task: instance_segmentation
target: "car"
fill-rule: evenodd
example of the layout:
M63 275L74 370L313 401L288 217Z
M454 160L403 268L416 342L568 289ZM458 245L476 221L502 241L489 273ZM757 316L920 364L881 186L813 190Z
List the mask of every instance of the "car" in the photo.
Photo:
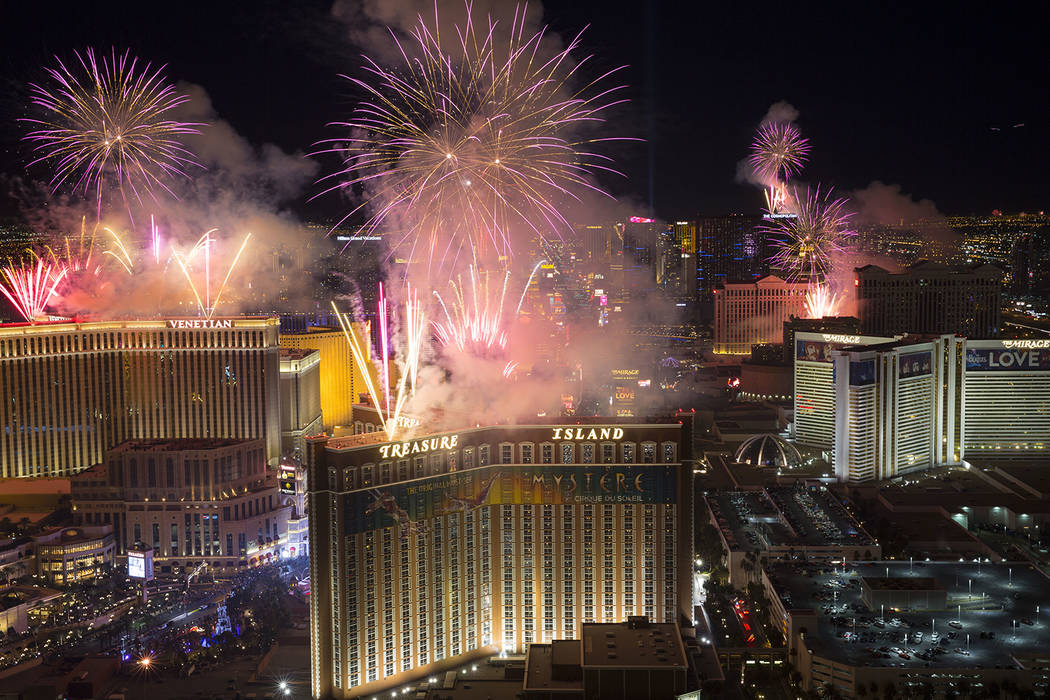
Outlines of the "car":
M906 660L910 660L910 658L911 658L909 654L903 651L897 655L901 658Z
M1034 623L1031 619L1027 618L1021 618L1020 622L1025 625L1026 625L1030 626L1035 624Z
M931 642L935 643L939 641L941 634L935 631L931 633L930 638Z
M970 656L971 652L967 649L960 647L955 648L955 652L965 656Z
M922 643L923 638L923 634L920 630L912 634L913 643L918 644Z
M947 624L952 627L956 629L962 629L963 626L961 622L957 620L949 620Z

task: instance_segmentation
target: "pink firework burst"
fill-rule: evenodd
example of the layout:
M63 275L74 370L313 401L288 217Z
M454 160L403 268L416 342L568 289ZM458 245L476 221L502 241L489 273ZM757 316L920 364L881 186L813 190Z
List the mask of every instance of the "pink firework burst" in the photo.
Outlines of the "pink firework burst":
M44 313L47 306L56 295L58 286L66 277L68 270L63 266L49 262L41 255L34 264L14 264L9 262L7 266L0 268L5 284L0 286L0 290L25 320L31 322L38 320Z
M798 128L790 122L773 121L763 123L756 134L751 149L750 163L753 171L760 177L774 181L785 180L792 175L800 172L806 161L810 148L808 140L802 137Z
M571 229L560 208L584 189L602 193L590 178L595 171L611 171L609 158L594 151L599 142L621 139L580 136L580 127L602 122L607 109L623 101L618 95L624 86L603 87L607 78L621 69L610 70L591 81L577 80L590 57L575 62L569 55L580 47L579 34L550 58L544 57L544 31L525 33L525 8L517 7L509 26L509 40L504 45L496 31L498 21L490 16L476 24L469 2L465 20L450 33L438 33L439 19L436 2L434 17L429 24L421 15L408 43L393 39L404 61L400 66L384 66L368 58L363 68L370 81L345 76L366 94L348 120L332 123L346 132L323 143L318 153L336 153L342 160L342 168L321 180L329 185L324 191L347 190L364 200L342 220L363 213L365 232L390 233L390 249L411 260L426 260L427 267L450 268L462 252L473 260L511 257L515 234L547 236Z

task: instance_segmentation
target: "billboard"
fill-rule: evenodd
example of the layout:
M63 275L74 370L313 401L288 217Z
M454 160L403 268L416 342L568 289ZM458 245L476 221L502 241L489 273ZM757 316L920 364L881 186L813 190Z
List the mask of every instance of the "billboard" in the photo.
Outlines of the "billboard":
M932 369L932 351L925 351L900 355L898 361L898 376L901 378L907 378L927 375L931 373Z
M296 474L294 466L285 465L281 465L279 473L279 479L278 484L280 493L288 495L296 495Z
M836 347L832 343L820 341L796 339L796 360L802 361L832 363L831 351Z
M966 351L966 371L1050 371L1050 349L980 348L968 347Z
M370 489L360 490L344 494L345 534L355 534L398 525L402 536L425 531L427 519L454 513L465 513L487 505L552 505L637 503L674 504L677 498L677 466L660 464L630 465L567 464L563 465L492 465Z
M153 553L152 549L147 549L143 550L128 550L128 572L127 574L129 578L143 579L148 581L153 579Z
M849 377L849 384L852 386L865 386L875 384L875 359L866 360L850 362Z

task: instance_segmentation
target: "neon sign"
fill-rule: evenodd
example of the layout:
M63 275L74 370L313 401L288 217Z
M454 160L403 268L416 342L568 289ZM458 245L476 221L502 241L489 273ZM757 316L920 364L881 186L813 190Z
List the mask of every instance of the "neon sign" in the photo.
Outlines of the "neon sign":
M1004 348L1010 349L1015 348L1033 349L1050 348L1050 339L1041 339L1037 340L1025 339L1020 340L1005 340L1001 341Z
M573 427L565 428L556 427L552 429L552 440L593 440L597 439L606 440L618 440L622 438L624 433L623 428L603 427L599 428Z
M232 319L171 319L166 322L170 328L179 329L201 329L224 328L232 328Z
M381 445L379 448L381 457L385 459L389 457L398 458L413 454L425 453L438 449L455 449L458 443L458 435L429 438L420 440Z

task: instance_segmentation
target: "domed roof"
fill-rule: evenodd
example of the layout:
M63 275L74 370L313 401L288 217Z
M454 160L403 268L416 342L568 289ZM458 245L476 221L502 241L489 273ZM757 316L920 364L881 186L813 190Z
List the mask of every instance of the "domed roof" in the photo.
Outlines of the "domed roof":
M789 469L799 466L802 462L802 458L797 448L786 440L775 434L758 434L749 438L742 443L735 453L735 461L759 467L771 467L779 469Z

